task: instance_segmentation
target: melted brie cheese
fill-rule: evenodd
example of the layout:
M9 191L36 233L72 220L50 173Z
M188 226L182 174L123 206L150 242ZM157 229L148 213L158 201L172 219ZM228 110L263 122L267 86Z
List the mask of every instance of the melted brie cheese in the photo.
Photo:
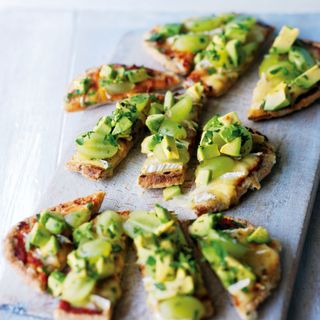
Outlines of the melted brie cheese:
M179 171L183 169L183 164L180 162L161 162L157 159L152 156L147 158L142 168L141 172L144 173L155 173L159 172L159 173L167 171Z

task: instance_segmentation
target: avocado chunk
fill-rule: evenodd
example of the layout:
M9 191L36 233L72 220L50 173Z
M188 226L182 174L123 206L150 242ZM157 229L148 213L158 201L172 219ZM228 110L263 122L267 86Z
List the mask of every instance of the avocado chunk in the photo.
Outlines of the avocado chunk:
M75 211L68 213L64 218L67 224L74 228L76 228L80 226L82 224L86 222L90 219L91 215L91 211L90 210L87 206L82 206L84 207L80 207Z
M149 113L147 114L151 115L158 114L162 114L164 111L163 105L157 102L152 102L150 106Z
M226 45L226 49L229 55L234 66L236 67L239 65L240 61L240 57L238 51L238 49L241 43L239 40L235 39L228 41Z
M37 222L38 223L35 223L30 232L28 236L28 242L33 245L37 247L41 247L45 245L50 239L51 235L49 231L47 231L45 227L41 224Z
M67 274L67 275L63 283L62 299L70 303L75 306L82 306L89 302L90 296L93 291L96 281L95 279L89 277L84 273L80 273L72 271Z
M41 254L44 256L53 256L57 254L60 248L59 242L58 241L54 235L52 235L48 241L42 247L41 245L40 251L41 249Z
M165 119L161 124L159 128L158 133L164 135L168 135L172 136L176 139L185 139L187 136L187 132L185 128L180 124L176 122L169 119Z
M121 117L117 122L112 132L113 135L117 135L125 132L132 127L133 123L132 122L129 118L125 117Z
M147 74L146 69L142 68L139 69L131 70L126 71L126 73L130 82L133 83L137 83L142 81L148 78L150 78L151 77Z
M97 238L99 239L92 240L81 244L77 250L77 255L81 258L88 258L93 261L102 256L103 257L107 257L110 255L111 251L111 245L108 241L101 239Z
M204 185L208 185L211 180L211 170L205 168L201 168L203 169L197 171L196 176L196 181L195 181L197 186Z
M266 96L264 106L264 110L271 111L273 111L281 109L290 105L290 97L288 93L288 85L283 82L281 82L274 90L274 91L270 93Z
M165 188L163 191L163 197L165 201L170 200L179 195L181 195L181 191L180 186L172 186Z
M154 134L149 136L144 139L141 145L141 152L145 154L152 152L157 144L161 143L161 139L162 139L160 135Z
M76 271L85 270L86 268L86 262L85 258L82 258L78 256L77 251L73 250L67 257L67 263L70 267L71 269Z
M232 141L228 143L227 143L221 147L220 152L227 155L236 157L241 156L241 141L242 143L241 137L237 137Z
M190 225L189 230L190 234L195 237L206 237L214 226L214 217L215 215L206 213L208 214L204 214L199 217Z
M99 277L100 278L104 278L108 277L112 275L116 272L116 267L114 261L108 258L101 257L96 261L95 265L95 269Z
M162 114L152 114L154 115L149 115L147 119L146 120L146 125L152 134L153 133L157 133L161 125L165 118L166 117Z
M205 313L205 309L203 305L197 298L190 296L177 296L161 301L159 305L159 311L162 319L189 320L201 320Z
M58 297L62 294L63 288L63 283L66 277L65 274L59 271L54 271L49 275L48 280L48 287L50 291L54 297Z
M289 52L290 49L293 44L296 40L299 34L299 30L296 28L291 28L287 26L283 26L279 33L279 34L274 41L273 46L272 44L271 52L282 54Z
M72 234L73 236L73 241L78 245L83 242L87 241L92 240L95 238L95 235L93 231L93 223L91 222L87 222L85 223L84 223L74 230Z
M167 91L165 95L164 102L164 110L166 110L166 111L170 109L174 104L174 96L172 92L171 91Z
M200 145L197 150L197 157L200 162L204 160L211 159L220 155L219 149L217 144L210 144L202 146Z
M174 138L174 137L166 135L167 136L164 136L161 142L161 146L163 151L165 155L168 160L172 160L179 159L179 154L175 139Z
M210 41L210 37L208 35L202 34L182 34L184 35L179 35L174 37L174 40L172 44L173 49L178 51L185 52L189 52L194 53L207 47Z
M47 230L54 234L58 234L62 233L66 226L66 224L64 220L63 215L57 212L43 211L40 215L40 217L39 222L43 225L44 225Z
M298 70L303 72L304 71L312 67L315 63L313 58L309 52L305 48L297 46L293 46L290 50L288 55L289 61L295 64Z
M265 228L259 226L259 227L254 230L247 238L248 241L260 244L267 243L270 241L270 236L268 232Z
M315 65L309 69L299 76L293 81L292 85L295 85L304 89L309 89L319 81L320 81L320 67L319 65Z
M110 210L105 210L105 211L96 217L95 221L96 231L98 235L99 236L109 238L114 238L112 239L119 238L122 234L123 230L122 227L122 223L123 221L121 216L114 211Z
M230 112L222 116L217 119L224 125L227 126L235 123L240 124L240 120L236 112Z
M150 100L150 98L149 94L137 94L135 95L130 97L129 100L130 104L133 104L138 112L142 112L148 105Z

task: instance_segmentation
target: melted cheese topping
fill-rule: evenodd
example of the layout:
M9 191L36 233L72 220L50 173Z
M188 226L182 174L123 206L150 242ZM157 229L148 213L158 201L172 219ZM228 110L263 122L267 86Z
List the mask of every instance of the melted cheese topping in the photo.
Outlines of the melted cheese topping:
M160 162L156 157L152 156L148 156L148 157L144 163L144 164L141 171L142 174L149 173L161 173L167 171L179 171L183 169L183 164L180 162Z

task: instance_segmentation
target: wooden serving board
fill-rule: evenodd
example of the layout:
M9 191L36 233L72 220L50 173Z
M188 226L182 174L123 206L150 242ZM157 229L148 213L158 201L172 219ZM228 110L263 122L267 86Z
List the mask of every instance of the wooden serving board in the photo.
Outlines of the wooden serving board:
M237 217L246 219L255 224L265 226L273 236L281 241L283 247L282 258L282 280L279 287L260 309L259 314L261 319L285 319L299 261L301 251L318 182L320 150L320 112L319 103L305 110L284 118L260 123L254 123L246 120L247 108L250 104L252 92L258 78L256 65L246 74L226 96L209 101L202 115L202 123L218 112L222 114L236 110L245 124L266 134L277 149L277 162L270 176L264 180L260 191L251 192L243 198L242 203L226 213ZM98 190L104 190L107 194L102 208L118 209L151 208L155 202L162 202L162 193L158 191L145 191L138 187L137 178L144 159L139 144L122 163L113 178L103 182L92 182L79 175L66 171L64 167L66 160L70 158L74 149L73 140L70 140L60 165L50 186L40 202L39 209L49 207L59 202L86 195ZM7 289L0 292L1 303L5 304L9 311L24 313L39 319L51 319L55 301L35 291L27 286L11 267L5 264L1 266L1 287ZM125 274L125 293L115 313L115 319L147 319L152 318L145 302L145 295L132 253ZM126 35L121 41L114 55L113 62L143 64L150 67L161 68L143 49L142 38L144 31L140 30ZM224 291L214 277L210 277L216 310L215 319L239 319ZM111 113L114 107L110 105L74 115L79 134L92 128L100 116ZM265 16L261 17L267 22L279 26L286 23L299 27L305 22L302 15L296 20L291 16ZM163 205L175 210L181 219L193 218L194 214L175 200ZM318 19L310 33L319 38L320 23Z

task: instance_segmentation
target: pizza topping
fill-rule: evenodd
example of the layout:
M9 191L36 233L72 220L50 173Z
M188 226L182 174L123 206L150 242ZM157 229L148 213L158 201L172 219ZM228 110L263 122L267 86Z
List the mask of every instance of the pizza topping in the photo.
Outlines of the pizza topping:
M143 273L143 278L144 286L149 296L148 300L152 305L159 318L164 319L202 319L206 313L206 309L203 302L206 297L206 291L203 285L196 262L192 256L181 229L174 216L164 208L157 204L154 210L149 212L143 211L135 211L131 212L129 218L124 224L124 228L128 235L133 239L137 252L139 264Z
M279 265L279 250L274 248L275 240L271 240L266 229L249 225L245 223L239 223L230 217L225 217L221 214L206 213L194 221L189 228L190 235L196 240L201 252L224 286L238 303L244 304L240 308L240 312L245 314L246 308L255 298L258 290L263 290L267 278L274 276L274 272L275 265ZM263 257L259 257L262 253Z
M253 93L253 99L252 108L257 109L263 109L267 111L276 111L291 106L302 95L307 92L320 81L320 71L319 62L305 44L297 39L299 33L299 29L284 26L275 40L269 52L264 58L259 70L260 75L260 79Z
M199 105L203 88L197 84L188 89L185 94L178 96L169 91L166 93L162 107L159 107L158 110L164 110L160 113L149 115L146 121L146 125L152 134L144 139L141 146L142 153L146 153L148 156L144 164L142 171L144 173L158 172L160 173L166 170L170 170L181 169L184 164L188 163L190 159L189 146L195 136L197 125L194 121L198 119ZM171 164L177 164L179 167L171 167Z
M76 139L76 146L79 156L84 159L91 160L96 160L109 159L116 155L120 148L119 141L123 139L126 140L132 140L134 133L136 127L144 121L144 115L150 103L150 96L146 94L140 94L121 101L117 105L111 116L105 116L100 119L92 131L89 131L83 134Z

